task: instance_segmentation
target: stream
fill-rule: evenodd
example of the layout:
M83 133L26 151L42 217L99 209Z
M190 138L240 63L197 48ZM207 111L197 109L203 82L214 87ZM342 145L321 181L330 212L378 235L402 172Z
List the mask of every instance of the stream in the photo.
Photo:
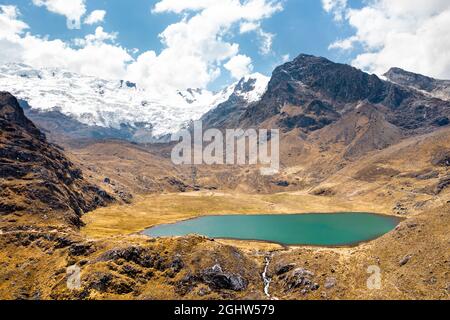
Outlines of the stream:
M272 252L271 254L265 257L265 266L264 271L262 274L263 281L264 285L264 294L271 300L279 300L276 298L271 296L270 293L270 287L272 280L272 279L267 276L270 264L274 254Z

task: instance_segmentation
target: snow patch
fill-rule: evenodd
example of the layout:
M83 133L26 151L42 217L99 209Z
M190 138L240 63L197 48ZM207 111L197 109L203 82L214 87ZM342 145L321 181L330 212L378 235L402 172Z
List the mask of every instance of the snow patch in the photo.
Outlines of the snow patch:
M250 103L259 100L266 90L269 78L259 74L250 75L217 93L199 89L191 89L170 93L154 92L140 88L135 84L124 80L107 80L78 74L59 69L51 68L34 69L28 65L11 63L0 66L0 90L10 92L18 98L27 101L31 108L43 111L57 110L65 115L73 118L86 125L120 129L124 125L135 127L147 124L152 125L152 133L156 138L176 132L187 125L190 121L199 119L206 113L220 104L228 100L233 93L241 96Z

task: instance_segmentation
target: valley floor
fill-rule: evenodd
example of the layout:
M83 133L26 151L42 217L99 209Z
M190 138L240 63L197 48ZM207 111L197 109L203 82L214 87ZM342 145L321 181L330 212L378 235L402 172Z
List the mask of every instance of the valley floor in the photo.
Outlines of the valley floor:
M348 201L334 197L315 196L302 192L293 192L264 195L229 192L204 191L204 192L175 193L140 196L131 205L116 205L98 209L85 215L82 220L87 224L81 231L86 236L92 238L101 238L110 236L125 235L140 232L155 225L172 223L200 216L230 214L289 214L312 213L355 212L370 212L384 214L392 214L390 204L358 201L360 200Z
M450 216L450 204L410 215L393 231L378 239L355 247L341 248L296 247L285 248L278 245L254 242L208 239L199 235L169 239L153 239L136 233L151 225L176 221L203 214L248 213L281 213L363 211L389 213L389 205L376 206L361 202L345 202L329 197L320 197L297 193L287 193L271 195L248 195L232 193L199 193L153 195L139 198L133 205L107 207L85 215L86 226L78 234L66 228L47 229L36 227L32 230L11 229L2 233L0 259L3 268L0 274L0 297L8 299L251 299L266 299L262 275L268 260L267 277L272 280L268 291L271 299L449 299L450 281L450 258L448 253ZM80 266L81 287L73 290L67 288L67 267ZM373 276L380 275L380 287L372 288L367 284L373 283Z
M271 279L269 294L272 299L450 299L450 293L450 174L448 165L450 128L405 140L388 148L361 156L356 162L343 158L334 144L326 153L319 147L297 137L286 145L290 147L279 175L264 179L254 173L258 169L236 168L178 168L171 164L165 149L152 150L145 147L113 141L88 143L66 148L68 156L82 168L83 176L117 198L117 203L83 215L84 226L79 229L39 212L14 212L0 217L0 299L267 299L262 275L267 267L266 280ZM256 214L309 213L313 212L372 212L405 218L396 229L376 240L353 247L344 248L284 247L274 244L228 240L214 240L199 236L192 236L168 239L152 239L139 233L152 225L174 222L204 215L221 214ZM67 286L72 268L79 268L80 286L73 290ZM9 202L18 205L26 202L10 195ZM12 179L6 183L23 183Z
M296 247L286 248L276 244L260 242L229 240L216 240L211 248L214 258L210 265L227 265L228 270L239 270L237 274L250 273L255 282L240 294L234 293L228 298L262 299L267 298L263 293L263 281L261 277L267 260L269 262L267 274L271 281L269 292L271 298L284 299L448 299L450 287L450 257L447 250L449 243L450 207L448 204L434 209L409 215L395 230L376 240L353 247L334 248ZM392 203L382 203L344 200L332 197L314 196L300 192L261 195L220 192L198 192L192 193L154 195L139 198L133 205L115 206L94 211L84 217L85 227L81 230L85 236L98 241L122 238L157 224L170 223L203 215L222 214L259 214L327 212L373 212L392 215ZM163 239L156 242L172 243L197 241L212 244L209 239L193 236L176 239ZM192 291L176 298L198 299L203 297L202 285L190 284ZM230 250L250 261L244 266L236 266L234 259L229 260L223 250ZM204 267L202 259L196 258L189 263L199 274ZM380 287L375 289L368 287L376 272L380 272ZM217 293L224 299L228 296L220 289ZM146 236L135 236L142 241ZM192 254L198 250L191 247Z

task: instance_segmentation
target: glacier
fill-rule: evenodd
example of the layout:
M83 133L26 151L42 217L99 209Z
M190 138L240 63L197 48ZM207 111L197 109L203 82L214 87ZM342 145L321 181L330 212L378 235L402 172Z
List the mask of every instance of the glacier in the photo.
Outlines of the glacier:
M41 112L57 111L85 125L90 126L119 129L125 127L146 128L150 130L153 137L162 137L172 134L187 126L191 121L200 119L204 114L228 100L232 94L236 94L244 98L249 104L259 100L266 90L270 78L258 73L249 75L216 93L202 89L189 89L167 93L153 92L147 89L141 88L136 84L125 80L107 80L79 74L56 68L33 68L27 65L18 63L8 63L0 67L0 91L7 91L22 100L27 102L31 109ZM244 84L250 84L250 88Z

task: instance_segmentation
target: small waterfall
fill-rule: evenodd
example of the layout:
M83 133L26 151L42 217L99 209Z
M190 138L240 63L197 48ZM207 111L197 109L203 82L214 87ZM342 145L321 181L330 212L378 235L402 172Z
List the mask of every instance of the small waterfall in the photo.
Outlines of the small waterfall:
M267 276L268 271L271 260L272 260L273 254L269 254L271 255L265 257L265 262L266 262L265 266L264 271L262 274L262 276L264 283L264 292L266 296L270 299L272 298L270 294L270 286L272 279Z

